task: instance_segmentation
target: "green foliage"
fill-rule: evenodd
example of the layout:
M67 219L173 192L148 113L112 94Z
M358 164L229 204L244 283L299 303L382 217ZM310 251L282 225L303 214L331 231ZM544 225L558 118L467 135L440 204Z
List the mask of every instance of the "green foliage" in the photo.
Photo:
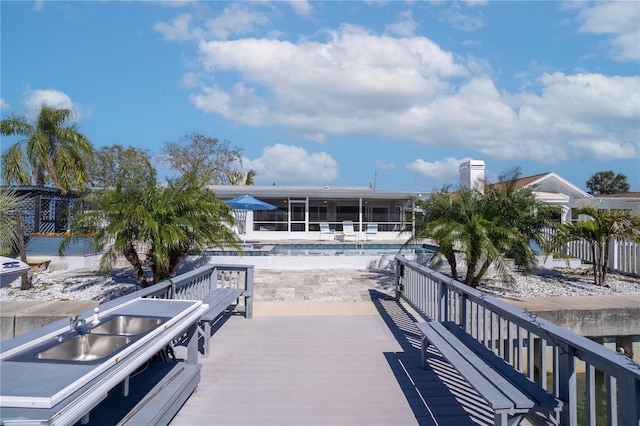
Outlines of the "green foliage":
M177 143L167 142L163 148L161 158L169 164L171 168L182 174L192 172L206 179L207 183L214 184L231 184L252 185L255 171L251 170L247 172L242 171L242 149L236 147L232 148L229 142L207 137L197 133L193 133L181 138Z
M0 188L0 255L6 256L16 252L18 244L19 238L15 216L15 214L23 200L24 197L18 196L15 191Z
M8 184L44 186L50 184L61 190L63 194L73 189L77 190L82 189L87 182L87 176L84 169L83 159L90 155L93 149L89 141L79 132L76 124L64 125L72 115L71 109L58 109L43 104L35 123L31 125L24 116L13 116L0 122L0 130L3 135L14 135L25 136L25 138L9 147L2 156L2 179Z
M148 174L155 178L155 170L152 164L150 155L148 151L132 147L126 147L116 144L117 145L104 146L85 159L86 169L89 183L95 187L102 188L113 187L127 181L136 180L136 176Z
M621 241L627 238L640 243L640 216L630 210L599 210L592 206L585 206L577 210L577 214L588 216L587 220L563 224L559 226L552 245L549 249L557 249L572 241L584 240L589 243L593 260L593 266L594 284L606 287L607 283L610 245L612 238Z
M163 187L156 182L154 173L143 173L128 180L121 180L113 187L94 192L88 201L95 209L74 217L73 228L75 235L97 231L93 241L97 250L104 251L100 267L105 273L112 268L119 256L123 256L133 267L141 284L145 286L149 284L143 269L143 261L148 263L153 275L153 283L170 277L178 263L192 252L201 253L205 248L229 246L239 250L239 241L231 228L236 223L232 211L227 204L216 198L214 193L205 188L206 181L194 173L189 173L170 181ZM62 252L74 237L70 236L61 247Z
M628 184L626 175L622 174L616 174L612 171L601 171L594 174L586 183L587 188L589 189L589 193L594 195L613 194L624 193L629 191L630 185Z
M434 266L438 266L445 258L451 269L452 278L458 280L458 261L463 260L466 266L465 284L476 288L492 264L506 282L513 280L506 265L506 258L513 258L516 265L523 270L529 271L536 266L536 257L528 241L533 240L543 244L543 229L553 225L552 219L557 209L535 199L534 189L528 188L516 188L516 182L520 172L517 168L500 176L498 184L485 183L483 193L475 189L462 188L452 193L448 187L434 192L428 200L414 200L417 207L415 232L406 244L426 239L432 239L439 248L438 254L434 257Z

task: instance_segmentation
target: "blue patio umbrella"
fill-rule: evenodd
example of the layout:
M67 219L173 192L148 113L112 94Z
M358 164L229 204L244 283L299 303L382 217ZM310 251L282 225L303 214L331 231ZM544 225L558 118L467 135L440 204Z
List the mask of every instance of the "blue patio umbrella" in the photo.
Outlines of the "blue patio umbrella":
M244 240L246 243L246 215L247 211L256 211L275 210L277 207L248 195L244 195L226 201L226 203L232 207L235 211L238 222L242 224L242 231L244 236Z

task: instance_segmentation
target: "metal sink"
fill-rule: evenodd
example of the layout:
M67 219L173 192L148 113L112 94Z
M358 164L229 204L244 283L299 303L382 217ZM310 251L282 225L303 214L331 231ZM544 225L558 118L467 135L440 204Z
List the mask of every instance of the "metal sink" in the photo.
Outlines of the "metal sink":
M93 334L118 335L131 336L144 333L163 323L167 319L158 317L132 316L121 315L110 318L105 318L104 322L101 324L88 330L88 333Z
M136 340L136 337L122 335L82 334L71 333L61 335L62 340L53 339L45 343L19 353L6 359L8 361L33 362L91 364L96 364L119 352L129 344Z

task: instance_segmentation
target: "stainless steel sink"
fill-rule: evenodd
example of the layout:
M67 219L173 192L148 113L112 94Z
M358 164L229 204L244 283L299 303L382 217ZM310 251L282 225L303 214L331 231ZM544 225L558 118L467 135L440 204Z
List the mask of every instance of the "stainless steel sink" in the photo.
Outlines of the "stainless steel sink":
M115 353L131 342L131 338L127 336L99 335L86 334L84 335L77 335L57 344L36 353L34 358L42 360L53 360L83 362L90 362L99 360Z
M101 324L88 330L89 334L121 335L130 336L144 333L159 325L167 319L163 318L155 317L135 316L120 315L112 318L105 318L104 322Z

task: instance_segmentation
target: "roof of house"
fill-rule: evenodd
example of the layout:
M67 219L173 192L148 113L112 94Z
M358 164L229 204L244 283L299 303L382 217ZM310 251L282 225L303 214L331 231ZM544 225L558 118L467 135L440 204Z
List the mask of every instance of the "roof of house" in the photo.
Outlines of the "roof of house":
M602 198L640 198L640 192L624 192L626 193L608 194L600 194L595 197Z
M243 195L251 195L257 197L307 197L358 198L387 199L409 199L413 197L422 197L428 195L430 191L398 191L374 190L367 187L300 186L256 186L252 185L248 186L228 185L211 185L207 187L212 190L219 198L231 198Z

